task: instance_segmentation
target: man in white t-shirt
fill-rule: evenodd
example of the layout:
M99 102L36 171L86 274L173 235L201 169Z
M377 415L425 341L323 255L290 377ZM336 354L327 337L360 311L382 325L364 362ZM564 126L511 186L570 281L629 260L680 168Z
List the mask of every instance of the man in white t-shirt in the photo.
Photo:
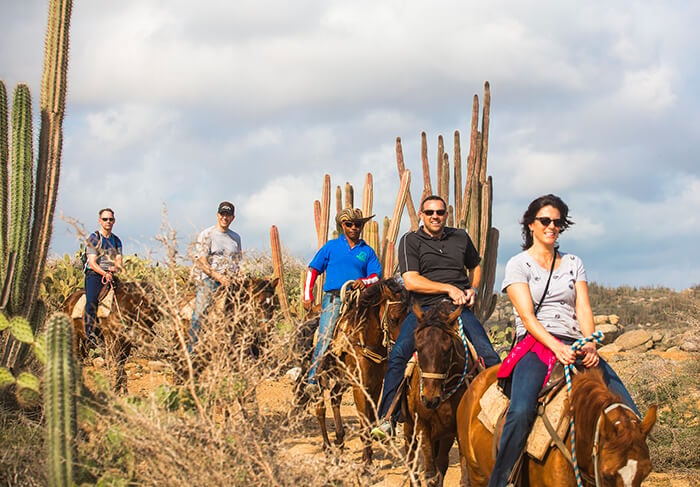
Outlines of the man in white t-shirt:
M235 206L226 200L219 204L217 212L217 224L202 231L197 238L195 258L196 266L201 272L189 334L189 344L188 349L191 353L197 340L197 335L201 327L200 320L211 302L213 293L219 286L229 286L233 278L239 274L239 265L242 255L241 241L240 236L229 228L235 217Z

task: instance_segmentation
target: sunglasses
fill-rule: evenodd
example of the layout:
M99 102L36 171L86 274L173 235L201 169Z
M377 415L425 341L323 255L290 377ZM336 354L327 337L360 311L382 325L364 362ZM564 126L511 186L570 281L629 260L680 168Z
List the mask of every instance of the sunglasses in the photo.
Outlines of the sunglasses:
M446 210L444 209L433 210L429 209L425 209L422 211L425 215L429 216L433 216L431 215L435 214L439 216L443 216L446 214Z
M115 220L115 218L101 218L102 221L109 222L114 222Z
M554 223L555 227L560 228L562 228L565 224L566 223L564 219L558 218L560 219L552 219L548 217L535 217L535 220L539 221L544 227L548 227L551 223Z
M344 223L343 221L343 226L350 228L354 227L360 229L363 227L363 223L354 222L350 221L345 221Z

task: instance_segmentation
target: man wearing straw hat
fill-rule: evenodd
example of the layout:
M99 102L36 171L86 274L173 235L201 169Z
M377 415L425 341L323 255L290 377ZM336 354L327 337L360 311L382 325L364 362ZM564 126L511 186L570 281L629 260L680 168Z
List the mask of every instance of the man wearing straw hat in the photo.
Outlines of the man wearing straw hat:
M310 397L315 397L320 391L316 376L319 365L332 339L334 328L340 312L340 290L345 282L353 280L352 289L362 289L378 281L381 274L381 266L375 252L360 236L364 224L375 215L364 217L360 209L345 208L335 218L339 237L329 241L317 252L309 265L303 292L304 307L310 308L314 300L312 292L317 277L325 271L326 277L323 289L322 308L319 324L318 337L307 379L305 393Z

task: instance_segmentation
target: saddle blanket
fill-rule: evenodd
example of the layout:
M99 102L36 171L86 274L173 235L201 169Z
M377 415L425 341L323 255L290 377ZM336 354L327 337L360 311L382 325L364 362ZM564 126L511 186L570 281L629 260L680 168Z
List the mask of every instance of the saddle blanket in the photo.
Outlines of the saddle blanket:
M97 313L97 318L105 318L110 315L114 297L114 290L110 289L104 297L99 301ZM84 293L76 303L72 310L71 317L73 319L81 319L83 318L86 302L86 297Z
M478 418L484 426L493 434L499 421L505 414L510 402L498 387L498 382L494 382L483 395L480 400L481 409ZM560 391L546 404L545 413L560 438L564 438L569 427L568 400L566 389L562 387ZM528 455L541 461L546 453L554 444L542 418L538 415L528 438L526 448Z

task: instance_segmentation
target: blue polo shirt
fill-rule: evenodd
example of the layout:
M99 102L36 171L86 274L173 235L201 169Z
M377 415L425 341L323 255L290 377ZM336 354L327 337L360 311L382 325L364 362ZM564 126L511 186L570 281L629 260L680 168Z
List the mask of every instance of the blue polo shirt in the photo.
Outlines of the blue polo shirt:
M309 265L320 273L326 272L324 287L324 292L339 290L346 281L359 279L374 274L381 276L381 266L374 250L362 240L351 249L345 235L341 235L336 239L330 240L317 252Z

